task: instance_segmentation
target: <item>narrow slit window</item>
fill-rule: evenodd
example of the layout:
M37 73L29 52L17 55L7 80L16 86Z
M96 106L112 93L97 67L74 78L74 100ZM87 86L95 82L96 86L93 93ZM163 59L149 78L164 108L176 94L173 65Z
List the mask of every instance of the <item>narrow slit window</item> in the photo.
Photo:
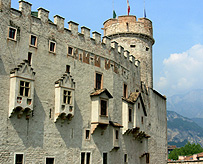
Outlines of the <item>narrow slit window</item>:
M116 139L119 139L119 131L117 130L115 131L116 135L115 133Z
M108 164L107 161L107 153L103 153L103 164Z
M142 115L141 120L142 124L144 124L144 117Z
M28 61L31 66L32 57L32 53L29 52L28 55Z
M140 103L138 103L138 109L140 109Z
M54 158L49 158L51 157L47 158L46 159L46 164L54 164Z
M101 116L107 116L107 101L105 100L101 100Z
M35 35L31 35L30 38L30 45L36 47L37 47L37 37Z
M128 162L128 158L127 154L124 154L124 163L127 163Z
M129 113L128 111L129 118L129 122L132 122L132 110L133 109L129 108Z
M81 155L81 164L85 164L85 152L82 152Z
M15 164L23 164L23 154L16 154L15 157Z
M56 43L52 41L50 41L49 46L49 51L55 53L56 45Z
M95 88L98 89L102 89L102 82L103 78L102 80L102 74L96 73L96 77L95 82L96 80L95 84Z
M90 164L90 154L89 151L86 155L86 164Z
M12 27L9 27L9 32L8 37L11 39L16 40L16 35L17 29Z
M86 130L85 133L85 139L88 140L90 139L90 130Z
M127 98L128 94L127 93L127 85L125 83L123 86L123 97L126 98Z

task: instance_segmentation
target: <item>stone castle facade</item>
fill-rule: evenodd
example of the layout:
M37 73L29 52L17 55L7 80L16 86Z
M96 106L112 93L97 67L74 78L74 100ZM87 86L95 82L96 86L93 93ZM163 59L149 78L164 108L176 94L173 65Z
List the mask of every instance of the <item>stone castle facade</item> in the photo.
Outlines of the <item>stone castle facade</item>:
M0 0L0 41L1 45L0 52L0 94L1 98L0 105L0 120L1 124L0 143L0 163L9 164L87 164L165 164L167 160L167 130L166 107L166 98L153 89L152 45L154 44L152 22L146 18L137 18L133 16L121 16L116 19L110 19L104 22L104 36L102 39L100 33L94 32L90 38L90 29L86 27L81 27L81 32L78 32L78 24L72 21L68 22L69 28L64 28L64 18L58 15L54 16L54 22L49 21L49 11L39 8L37 13L31 11L31 4L25 1L19 1L19 10L11 8L11 0Z

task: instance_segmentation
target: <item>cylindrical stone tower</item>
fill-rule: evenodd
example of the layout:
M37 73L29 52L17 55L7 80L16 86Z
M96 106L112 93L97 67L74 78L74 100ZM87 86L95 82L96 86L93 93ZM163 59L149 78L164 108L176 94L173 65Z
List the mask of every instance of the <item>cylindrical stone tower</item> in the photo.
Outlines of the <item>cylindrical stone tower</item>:
M110 19L104 22L104 36L110 37L111 41L115 41L120 45L130 52L136 59L140 60L141 68L141 80L145 82L148 87L153 88L153 76L152 55L152 46L154 43L153 34L152 23L149 19L145 18L140 18L136 21L136 16L132 16L126 15L128 16L119 16L118 19Z

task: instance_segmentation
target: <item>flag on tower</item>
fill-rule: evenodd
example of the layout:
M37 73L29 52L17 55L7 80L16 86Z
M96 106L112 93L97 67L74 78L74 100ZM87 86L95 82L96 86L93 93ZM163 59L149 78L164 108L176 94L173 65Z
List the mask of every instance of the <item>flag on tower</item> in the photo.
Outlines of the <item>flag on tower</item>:
M113 18L117 18L115 17L117 16L115 10L113 10Z
M127 0L128 10L128 16L130 12L130 9L129 0Z

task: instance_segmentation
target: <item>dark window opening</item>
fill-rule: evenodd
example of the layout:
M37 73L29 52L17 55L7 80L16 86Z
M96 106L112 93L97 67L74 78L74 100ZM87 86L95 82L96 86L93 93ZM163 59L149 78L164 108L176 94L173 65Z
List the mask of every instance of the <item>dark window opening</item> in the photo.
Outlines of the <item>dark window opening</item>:
M144 124L144 119L142 115L141 120L142 124Z
M30 90L30 83L29 82L21 81L20 82L20 94L21 96L25 96L28 97L30 93L29 94Z
M54 158L46 158L46 164L54 164Z
M95 85L96 89L102 89L102 74L96 73L96 87Z
M9 38L14 39L15 41L16 37L16 29L10 27L9 30Z
M127 154L124 154L124 162L127 163L128 161L128 159Z
M85 164L85 153L83 151L81 154L81 164Z
M66 65L66 73L70 73L70 65Z
M86 164L90 164L90 153L87 153L86 158Z
M116 130L116 139L119 139L119 132L120 131Z
M107 116L107 101L103 100L101 100L101 115L103 116Z
M50 52L55 52L55 48L56 44L55 42L50 42L50 50L49 48Z
M123 89L123 97L126 98L127 98L127 86L128 85L124 84Z
M150 154L148 153L146 153L146 163L148 164L150 159Z
M138 109L140 109L140 103L138 103Z
M127 29L128 32L129 30L129 25L130 24L126 23Z
M28 52L28 61L29 65L31 65L32 55L32 53Z
M149 49L150 48L146 47L146 51L149 51Z
M90 130L86 130L85 138L88 140L89 138L90 140Z
M73 51L73 48L72 47L68 47L68 54L71 55L72 55Z
M128 112L129 116L129 122L132 122L132 110L133 109L129 108L129 114Z
M23 164L23 154L16 154L15 157L15 164Z
M137 46L135 45L130 45L131 48L135 48Z
M31 35L30 41L30 45L31 45L36 47L37 43L37 37L33 35Z
M107 164L107 153L103 153L103 164Z

